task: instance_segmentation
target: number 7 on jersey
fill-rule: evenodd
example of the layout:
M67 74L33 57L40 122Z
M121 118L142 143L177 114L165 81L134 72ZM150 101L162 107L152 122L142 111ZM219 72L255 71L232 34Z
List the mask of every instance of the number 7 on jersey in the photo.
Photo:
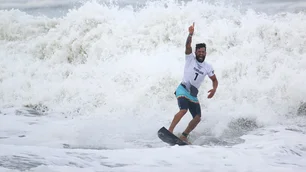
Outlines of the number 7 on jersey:
M194 80L196 80L198 76L198 73L195 73L196 76L195 76Z

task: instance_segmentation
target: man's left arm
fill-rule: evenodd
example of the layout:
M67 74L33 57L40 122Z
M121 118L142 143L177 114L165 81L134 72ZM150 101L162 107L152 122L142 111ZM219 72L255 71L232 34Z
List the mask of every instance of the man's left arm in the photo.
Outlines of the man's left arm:
M218 81L216 75L214 74L213 76L209 77L212 81L213 85L213 89L216 90L218 86Z
M210 90L207 92L211 94L208 95L208 98L212 98L214 95L217 89L218 85L218 80L215 74L211 76L208 77L212 80L213 87L214 88Z

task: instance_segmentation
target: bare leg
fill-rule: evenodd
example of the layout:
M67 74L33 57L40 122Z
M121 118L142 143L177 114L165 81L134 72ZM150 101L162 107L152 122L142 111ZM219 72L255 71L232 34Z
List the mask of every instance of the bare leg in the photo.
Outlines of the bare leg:
M185 134L189 134L190 132L194 130L194 129L198 124L201 120L201 116L197 115L189 122L189 123L187 127L184 132ZM187 141L187 137L183 135L179 138L185 141Z
M174 117L170 126L168 130L169 130L172 134L175 127L181 119L187 112L187 110L185 109L181 110L174 116Z

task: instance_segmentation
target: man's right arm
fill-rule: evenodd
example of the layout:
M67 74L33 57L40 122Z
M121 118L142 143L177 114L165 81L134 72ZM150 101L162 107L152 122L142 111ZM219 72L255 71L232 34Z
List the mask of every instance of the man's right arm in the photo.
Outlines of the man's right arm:
M186 45L185 54L188 55L192 53L192 49L191 45L192 39L192 34L189 34L186 41Z
M195 23L193 21L193 26L192 24L189 28L189 34L186 41L186 45L185 54L188 55L192 53L192 46L191 48L192 36L193 36Z

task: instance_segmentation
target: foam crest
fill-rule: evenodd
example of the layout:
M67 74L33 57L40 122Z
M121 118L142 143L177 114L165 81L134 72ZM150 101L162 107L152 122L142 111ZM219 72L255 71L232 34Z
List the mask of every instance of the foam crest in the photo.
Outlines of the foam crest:
M1 42L0 55L2 63L0 98L2 106L17 106L29 104L43 104L53 111L74 115L96 114L116 118L123 115L139 116L143 119L148 119L156 115L161 119L170 120L177 109L173 93L182 76L184 61L184 47L189 25L196 21L196 28L193 45L197 42L206 42L208 46L208 55L207 60L213 64L220 83L218 91L213 100L206 100L206 93L212 87L208 78L201 89L200 96L204 113L211 124L221 128L234 118L243 117L253 117L261 123L269 124L282 120L282 116L294 113L297 108L299 102L304 100L306 93L303 87L306 81L302 79L306 77L305 69L306 61L304 57L306 44L305 37L306 17L304 13L293 14L289 13L273 15L259 14L250 9L244 13L230 6L210 4L206 2L194 1L183 3L178 3L174 1L147 3L143 8L135 9L129 6L122 8L115 5L107 5L96 2L87 2L79 8L71 9L67 15L57 19L30 16L17 10L1 11L0 17L6 19L0 21L0 34Z

